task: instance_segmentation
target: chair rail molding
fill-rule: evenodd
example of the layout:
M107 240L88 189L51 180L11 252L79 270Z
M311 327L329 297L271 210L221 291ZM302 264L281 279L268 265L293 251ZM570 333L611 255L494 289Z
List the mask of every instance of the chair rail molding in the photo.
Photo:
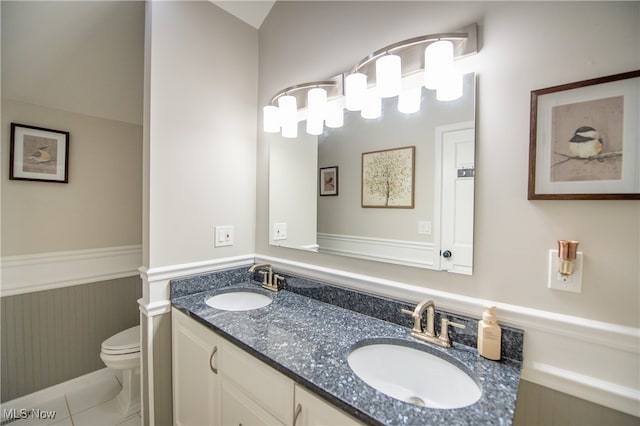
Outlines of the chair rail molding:
M123 246L42 253L25 255L5 256L1 258L2 285L0 289L0 297L9 296L33 292L133 276L138 275L138 269L142 261L142 246L138 245Z

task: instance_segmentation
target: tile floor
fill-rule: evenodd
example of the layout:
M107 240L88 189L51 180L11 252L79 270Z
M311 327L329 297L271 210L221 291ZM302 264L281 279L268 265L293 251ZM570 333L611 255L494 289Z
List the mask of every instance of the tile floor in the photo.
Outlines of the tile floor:
M42 426L46 425L67 426L141 426L141 417L139 412L125 418L118 412L114 398L122 388L117 376L108 375L80 390L75 390L48 401L44 401L32 407L13 407L2 404L2 426ZM40 418L36 415L13 421L7 421L6 417L12 408L40 410ZM55 411L55 417L47 419L46 412Z

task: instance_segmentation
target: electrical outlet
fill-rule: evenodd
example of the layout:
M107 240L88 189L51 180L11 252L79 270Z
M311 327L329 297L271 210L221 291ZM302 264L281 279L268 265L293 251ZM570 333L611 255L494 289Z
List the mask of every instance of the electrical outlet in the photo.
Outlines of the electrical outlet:
M229 246L233 245L234 241L234 237L233 226L215 226L215 247Z
M558 290L577 293L581 293L582 279L583 252L577 252L575 262L573 274L566 276L559 273L558 270L560 262L557 250L549 250L548 288Z
M287 238L287 223L274 223L273 235L273 239L274 241L281 240L286 240Z

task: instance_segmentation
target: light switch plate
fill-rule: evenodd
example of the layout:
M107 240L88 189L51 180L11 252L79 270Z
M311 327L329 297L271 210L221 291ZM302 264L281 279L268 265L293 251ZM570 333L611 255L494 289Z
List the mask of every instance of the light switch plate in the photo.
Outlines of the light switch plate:
M233 245L234 241L234 230L233 226L215 226L215 247L229 246Z
M559 265L558 250L549 250L548 288L558 290L577 293L581 293L582 287L582 276L583 254L582 252L577 252L574 268L574 273L568 276L564 276L558 272Z
M418 221L418 234L429 235L431 235L432 231L431 221Z

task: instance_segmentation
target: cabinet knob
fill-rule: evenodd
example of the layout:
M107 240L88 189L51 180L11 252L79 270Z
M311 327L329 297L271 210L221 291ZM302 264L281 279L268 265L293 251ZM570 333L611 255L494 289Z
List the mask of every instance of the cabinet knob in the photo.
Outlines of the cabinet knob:
M442 252L442 256L447 259L452 257L452 252L450 250L446 250Z

